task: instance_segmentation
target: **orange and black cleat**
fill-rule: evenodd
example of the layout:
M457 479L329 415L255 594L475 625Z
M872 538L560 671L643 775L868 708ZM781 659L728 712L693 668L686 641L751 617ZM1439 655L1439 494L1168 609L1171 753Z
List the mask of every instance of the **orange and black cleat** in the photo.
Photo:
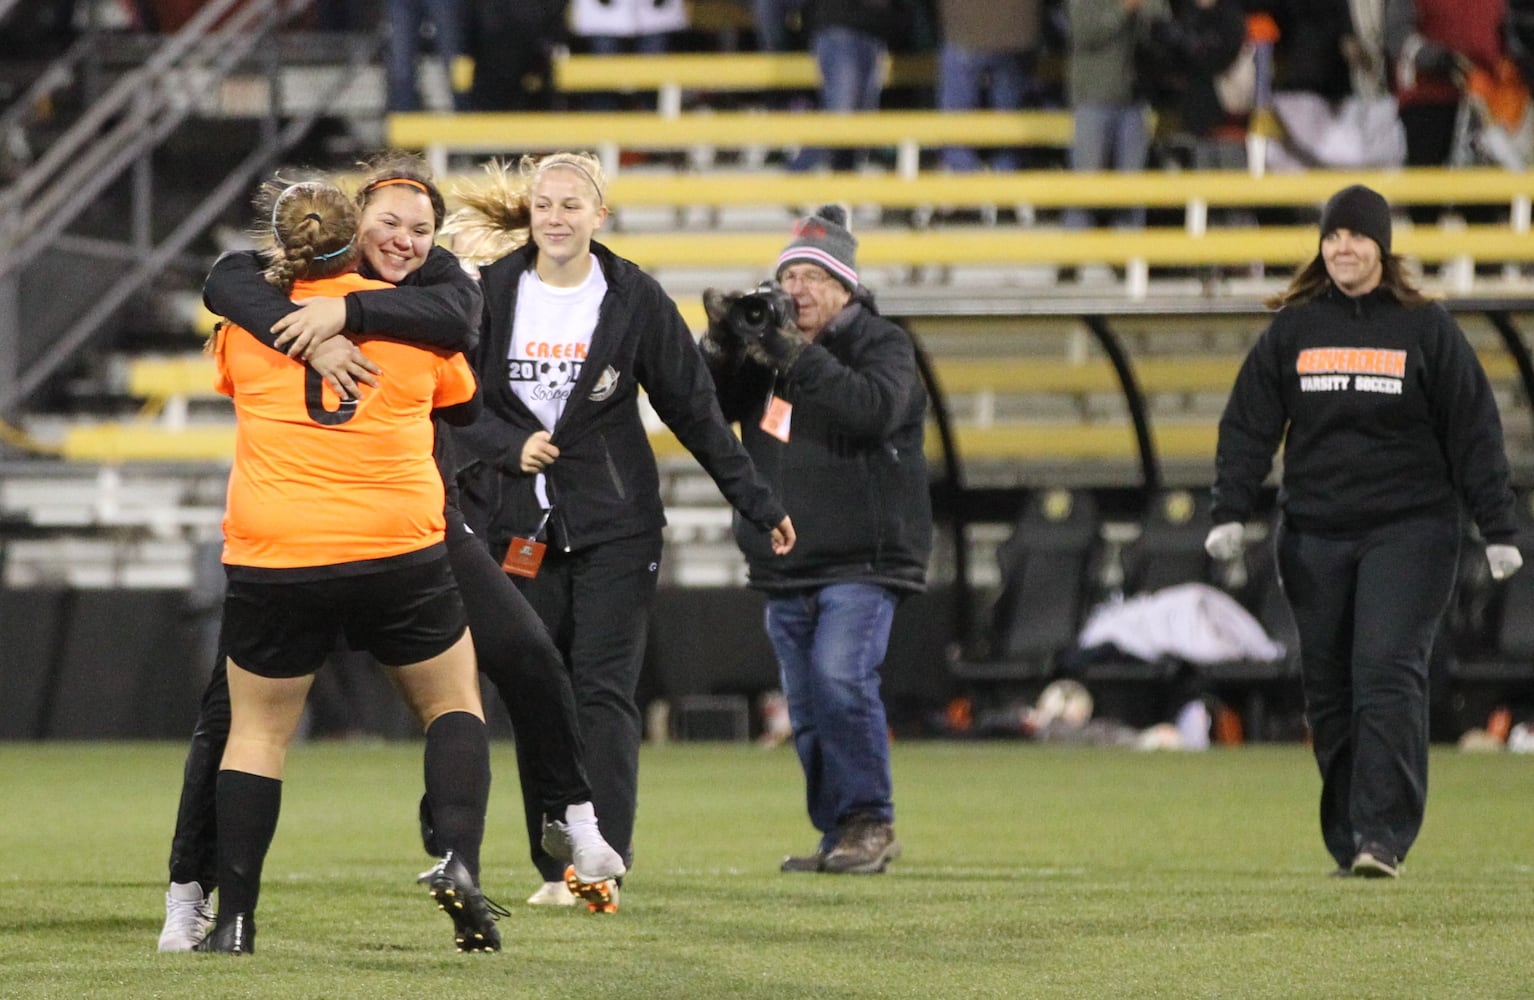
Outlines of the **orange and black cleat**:
M618 912L619 898L619 886L614 879L606 879L594 882L583 882L577 876L572 864L565 869L565 883L570 892L585 903L589 912L611 914Z

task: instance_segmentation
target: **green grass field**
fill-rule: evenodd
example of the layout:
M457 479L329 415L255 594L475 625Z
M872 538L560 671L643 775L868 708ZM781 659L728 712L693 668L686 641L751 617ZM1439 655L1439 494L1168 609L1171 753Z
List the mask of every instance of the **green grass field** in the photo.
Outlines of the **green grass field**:
M1434 753L1428 822L1399 882L1330 879L1314 821L1317 780L1308 752L1298 745L1166 755L997 743L910 742L896 746L897 821L906 856L883 877L780 876L780 856L812 847L793 754L739 745L677 744L644 750L637 861L617 916L528 909L520 902L537 884L525 854L510 746L497 744L484 888L514 911L501 925L507 946L500 955L458 956L448 922L412 880L427 865L413 824L422 771L418 744L304 744L292 753L281 822L266 871L255 957L156 954L182 747L160 744L1 744L0 996L23 998L421 997L530 998L1094 998L1104 997L1447 998L1534 996L1534 757Z

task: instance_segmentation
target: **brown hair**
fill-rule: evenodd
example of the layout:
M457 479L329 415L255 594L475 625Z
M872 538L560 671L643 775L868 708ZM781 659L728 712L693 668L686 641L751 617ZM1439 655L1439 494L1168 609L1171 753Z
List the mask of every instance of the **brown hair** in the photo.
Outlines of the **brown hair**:
M1264 303L1268 308L1275 309L1312 301L1327 291L1333 284L1322 257L1319 253L1296 273L1284 290L1268 298ZM1421 306L1430 301L1415 284L1403 259L1397 254L1381 254L1382 273L1379 289L1400 304L1409 307Z
M441 230L446 216L446 204L442 194L433 181L431 169L423 158L413 153L397 150L390 150L376 155L359 165L363 172L357 195L357 206L359 213L367 208L377 190L396 185L403 185L418 189L427 195L433 209L435 230Z
M357 212L353 203L336 185L323 181L285 182L279 178L263 184L256 198L256 206L265 224L254 234L268 262L265 272L266 281L286 292L295 280L324 278L354 270L358 257L356 242Z

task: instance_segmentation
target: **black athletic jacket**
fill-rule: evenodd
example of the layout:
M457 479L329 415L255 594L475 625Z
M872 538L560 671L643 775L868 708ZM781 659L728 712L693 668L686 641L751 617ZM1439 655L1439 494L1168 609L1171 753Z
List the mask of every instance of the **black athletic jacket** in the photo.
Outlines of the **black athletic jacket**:
M787 506L799 539L787 556L775 556L760 537L737 526L737 540L749 563L751 586L772 592L844 582L874 583L909 592L924 591L932 531L928 471L922 446L928 397L918 372L913 341L903 329L879 315L863 289L799 355L788 372L777 374L739 356L711 365L725 416L740 422L742 439L758 468ZM792 405L789 440L786 444L760 428L763 413L773 392Z
M1377 525L1423 514L1458 518L1461 502L1488 540L1506 540L1515 535L1514 502L1499 415L1491 387L1470 344L1447 311L1437 303L1407 308L1381 289L1355 299L1330 288L1316 300L1280 310L1243 363L1220 423L1212 517L1216 523L1249 519L1279 443L1284 441L1281 505L1289 521L1300 531L1341 536L1360 534Z
M551 510L546 541L568 551L661 528L665 523L657 468L637 399L643 387L656 413L711 476L727 500L765 537L786 515L721 414L701 354L677 308L653 278L597 242L591 246L608 284L588 353L552 439L561 456L546 472ZM537 245L530 243L481 270L485 309L480 342L472 358L487 406L476 424L454 431L464 457L474 462L460 474L465 512L499 557L513 536L535 531L544 517L534 491L535 477L519 470L525 440L543 426L511 389L508 359L519 279L536 262Z

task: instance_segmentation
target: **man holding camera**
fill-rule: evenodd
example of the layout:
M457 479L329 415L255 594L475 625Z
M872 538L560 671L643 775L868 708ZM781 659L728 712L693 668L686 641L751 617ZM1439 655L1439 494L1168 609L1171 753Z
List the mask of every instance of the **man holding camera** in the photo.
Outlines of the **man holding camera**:
M775 282L746 293L705 292L709 327L702 342L726 419L739 422L744 446L798 528L798 543L790 554L777 557L737 520L736 539L748 562L750 586L767 594L765 626L778 660L798 754L805 777L809 817L822 838L813 854L784 858L783 872L880 874L901 852L894 830L888 727L879 680L898 599L924 589L932 533L928 475L922 446L927 402L910 335L877 313L872 296L859 282L845 208L828 204L800 222L777 263Z

